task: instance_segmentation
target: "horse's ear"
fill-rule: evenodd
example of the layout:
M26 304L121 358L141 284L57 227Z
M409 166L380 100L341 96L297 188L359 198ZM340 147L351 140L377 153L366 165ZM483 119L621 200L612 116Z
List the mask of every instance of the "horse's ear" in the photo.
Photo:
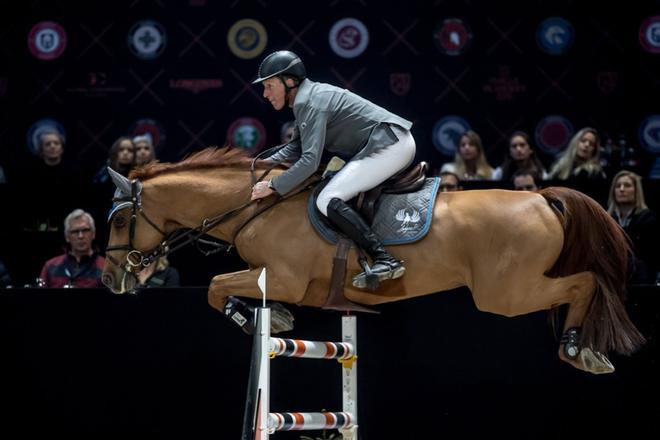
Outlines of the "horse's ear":
M113 182L120 191L126 195L131 195L131 185L129 180L124 176L109 167L107 167L108 172Z

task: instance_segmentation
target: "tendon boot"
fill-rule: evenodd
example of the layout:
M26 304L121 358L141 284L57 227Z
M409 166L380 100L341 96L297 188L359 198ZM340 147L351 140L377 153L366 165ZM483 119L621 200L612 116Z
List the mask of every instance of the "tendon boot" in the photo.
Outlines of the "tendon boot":
M330 221L367 253L371 258L373 263L370 269L366 264L365 271L352 279L354 287L375 289L380 281L399 278L405 274L405 268L401 262L390 255L368 225L356 211L339 198L334 198L328 203L327 211Z

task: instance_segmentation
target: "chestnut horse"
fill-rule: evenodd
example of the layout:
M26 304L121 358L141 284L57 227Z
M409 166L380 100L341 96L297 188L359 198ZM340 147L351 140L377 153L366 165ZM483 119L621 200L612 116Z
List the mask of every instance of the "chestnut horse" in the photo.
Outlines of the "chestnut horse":
M437 194L432 224L427 236L415 243L394 246L390 249L397 258L405 260L407 271L403 278L384 282L376 291L359 290L350 285L352 276L362 271L353 249L349 254L345 295L349 300L366 306L406 299L467 286L479 310L511 317L569 304L558 354L561 359L582 370L597 373L612 372L613 368L605 356L608 351L631 354L644 340L629 318L623 305L629 244L622 230L596 202L582 193L567 188L551 187L537 193L500 190L475 190ZM317 307L323 306L328 296L332 263L336 248L316 233L307 217L306 206L309 191L303 191L280 201L267 210L261 208L270 201L249 202L254 181L249 159L238 150L210 148L197 153L180 163L154 163L134 171L130 180L116 174L112 177L124 197L110 215L111 226L103 282L116 293L131 291L136 285L134 273L166 250L161 244L168 235L182 228L194 228L220 213L222 221L206 233L234 245L251 269L215 276L209 288L208 299L211 306L222 311L229 296L261 298L256 280L264 267L268 269L268 300ZM267 167L261 160L256 165L260 175ZM273 175L284 171L274 168Z

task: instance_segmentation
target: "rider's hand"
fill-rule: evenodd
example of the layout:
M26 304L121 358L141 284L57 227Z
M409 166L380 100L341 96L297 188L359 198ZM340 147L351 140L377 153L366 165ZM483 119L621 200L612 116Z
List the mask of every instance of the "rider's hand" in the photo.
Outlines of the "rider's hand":
M274 193L274 190L268 187L269 181L262 181L257 183L256 183L252 189L251 200L256 200L264 198Z

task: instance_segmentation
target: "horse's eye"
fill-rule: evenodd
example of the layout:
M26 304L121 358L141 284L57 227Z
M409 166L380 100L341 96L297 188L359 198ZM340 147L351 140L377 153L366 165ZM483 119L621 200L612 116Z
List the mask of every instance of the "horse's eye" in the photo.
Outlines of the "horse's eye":
M120 228L124 227L126 224L126 218L123 216L117 216L113 221L115 227Z

